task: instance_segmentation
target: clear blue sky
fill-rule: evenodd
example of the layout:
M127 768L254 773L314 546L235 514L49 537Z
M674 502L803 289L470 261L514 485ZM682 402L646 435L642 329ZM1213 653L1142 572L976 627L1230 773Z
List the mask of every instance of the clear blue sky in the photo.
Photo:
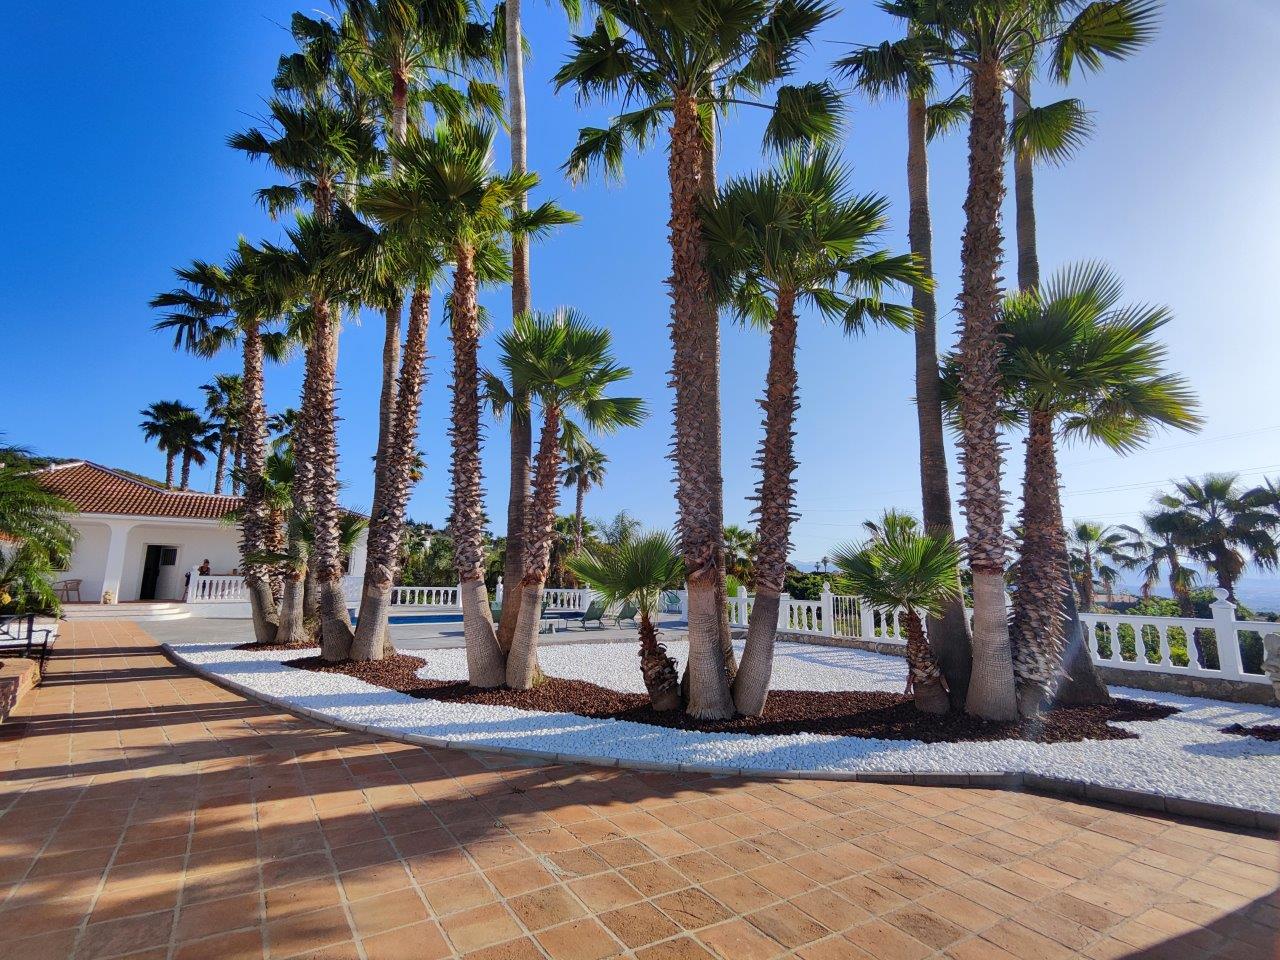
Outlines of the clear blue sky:
M222 144L260 112L277 56L291 46L285 27L295 4L274 0L107 5L71 0L54 6L24 5L9 11L0 45L0 80L7 94L0 177L8 192L0 276L0 432L47 455L84 458L157 476L164 464L137 431L138 409L156 399L202 400L198 385L238 366L234 355L210 363L174 353L152 326L147 298L171 285L171 267L197 257L220 260L238 235L274 237L281 229L254 207L251 193L270 177ZM1133 517L1164 478L1217 469L1280 473L1280 411L1272 401L1280 335L1273 281L1280 250L1280 123L1280 73L1270 67L1280 35L1280 10L1272 0L1169 0L1157 41L1136 58L1079 84L1075 91L1096 113L1096 137L1069 167L1041 169L1038 182L1042 266L1098 257L1119 270L1131 299L1169 304L1178 318L1168 331L1172 365L1190 377L1200 394L1207 423L1200 437L1166 436L1126 460L1086 447L1063 452L1067 516L1122 522ZM611 329L654 413L646 427L604 441L611 461L607 485L588 497L589 515L608 515L624 507L654 525L673 518L669 433L665 160L661 151L628 158L625 185L569 187L557 172L580 127L607 114L554 95L548 80L567 52L565 19L545 4L526 4L533 55L528 74L530 161L545 179L538 198L554 197L584 218L534 250L534 300L542 309L571 303ZM918 509L910 336L884 331L851 342L807 315L800 338L799 511L793 558L813 562L887 505ZM761 334L725 326L723 383L726 518L747 522L765 352ZM379 383L380 323L366 321L343 332L340 371L344 499L356 508L369 502ZM860 189L885 193L893 202L892 246L905 249L904 121L900 105L853 102L845 150ZM410 505L413 518L441 523L447 513L447 340L435 323L421 442L430 466ZM962 136L931 150L936 262L943 311L954 305L964 179ZM896 36L896 27L869 2L851 2L816 42L805 71L816 76L849 44ZM728 174L760 165L759 118L742 115L728 123L721 170ZM491 429L485 463L491 522L501 527L505 501L505 438ZM298 363L269 371L268 404L273 410L296 403ZM504 288L484 297L496 318L510 310ZM956 320L952 311L941 320L948 343ZM1017 463L1005 482L1017 488Z

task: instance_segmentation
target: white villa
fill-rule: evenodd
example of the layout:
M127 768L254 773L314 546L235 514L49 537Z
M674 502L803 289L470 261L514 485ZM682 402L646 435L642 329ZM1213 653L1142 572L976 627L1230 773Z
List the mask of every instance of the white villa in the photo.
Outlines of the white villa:
M79 580L79 589L64 597L72 611L76 602L88 604L137 602L174 603L197 599L195 593L187 595L201 563L208 559L213 577L228 600L226 586L239 586L239 529L222 519L240 504L240 498L189 491L170 490L95 463L82 460L53 465L38 472L43 486L75 505L77 512L68 518L79 533L70 568L59 576L67 585ZM351 570L362 570L366 546L363 536L351 556Z

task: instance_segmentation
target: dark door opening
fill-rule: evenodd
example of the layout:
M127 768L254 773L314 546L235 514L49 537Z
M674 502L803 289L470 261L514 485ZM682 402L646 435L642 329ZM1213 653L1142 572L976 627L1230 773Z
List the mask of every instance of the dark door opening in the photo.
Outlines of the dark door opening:
M139 599L145 601L155 600L157 587L162 567L175 565L177 551L175 547L162 545L147 545L139 594Z

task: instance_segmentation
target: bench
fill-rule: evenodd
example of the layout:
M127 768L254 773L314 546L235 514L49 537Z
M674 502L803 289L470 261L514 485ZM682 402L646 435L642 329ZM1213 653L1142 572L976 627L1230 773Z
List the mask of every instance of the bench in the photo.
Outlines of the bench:
M35 614L0 615L0 657L23 657L30 658L37 653L42 673L49 653L57 638L56 627L35 627Z

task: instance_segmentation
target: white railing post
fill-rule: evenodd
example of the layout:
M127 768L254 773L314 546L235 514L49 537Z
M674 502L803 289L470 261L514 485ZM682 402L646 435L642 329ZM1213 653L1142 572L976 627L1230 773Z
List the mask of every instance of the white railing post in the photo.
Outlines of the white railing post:
M1235 623L1236 617L1236 607L1228 598L1227 591L1222 588L1215 588L1214 593L1216 599L1210 604L1216 641L1218 650L1219 666L1224 678L1237 679L1244 673Z
M787 592L782 592L779 597L779 603L777 616L779 629L784 630L790 629L791 613L791 595Z
M503 579L501 575L500 575L497 581L494 598L495 602L499 605L501 605L503 600L504 590Z
M736 593L734 623L745 626L748 622L749 617L748 606L748 592L746 586L740 584Z
M868 641L875 641L875 611L871 604L860 597L858 599L860 640Z
M821 622L820 629L823 636L834 636L834 602L830 582L824 581L820 597L821 607Z
M186 599L189 602L199 599L200 591L202 584L198 566L193 566L190 571L189 578L189 582Z

